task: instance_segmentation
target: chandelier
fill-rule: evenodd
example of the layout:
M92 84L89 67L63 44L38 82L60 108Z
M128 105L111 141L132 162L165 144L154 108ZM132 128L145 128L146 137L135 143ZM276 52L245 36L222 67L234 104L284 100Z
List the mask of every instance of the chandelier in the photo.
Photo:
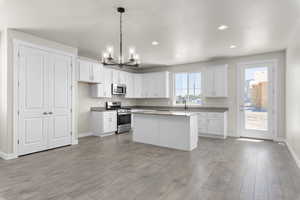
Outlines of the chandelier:
M113 55L114 51L112 46L107 47L106 51L103 53L102 58L102 64L104 65L119 66L120 68L125 66L130 67L138 67L140 63L139 56L139 55L135 53L135 49L133 48L129 48L129 57L127 61L124 60L123 49L123 41L122 22L122 16L124 12L125 14L125 8L121 7L118 7L117 10L118 13L120 13L120 33L119 56L117 60L113 57Z

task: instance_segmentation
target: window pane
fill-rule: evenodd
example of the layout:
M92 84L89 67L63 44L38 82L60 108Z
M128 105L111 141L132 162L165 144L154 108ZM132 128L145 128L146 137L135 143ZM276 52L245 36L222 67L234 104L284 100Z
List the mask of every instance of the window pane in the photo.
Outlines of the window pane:
M175 88L176 104L183 104L187 97L188 92L187 83L187 77L188 77L187 73L179 73L175 75Z
M175 74L175 90L176 104L183 104L185 100L188 104L200 104L202 103L201 94L202 93L201 86L201 74L200 72L197 72L193 73L179 73Z
M189 103L194 104L200 104L202 103L201 98L201 73L197 72L198 73L190 73L189 76L189 86L188 95Z
M176 83L176 90L177 88L180 89L185 89L183 88L187 89L187 73L180 73L176 74L176 79L175 77Z
M268 71L267 67L256 67L254 68L249 68L245 70L245 91L244 95L245 123L244 125L246 130L257 130L268 131Z

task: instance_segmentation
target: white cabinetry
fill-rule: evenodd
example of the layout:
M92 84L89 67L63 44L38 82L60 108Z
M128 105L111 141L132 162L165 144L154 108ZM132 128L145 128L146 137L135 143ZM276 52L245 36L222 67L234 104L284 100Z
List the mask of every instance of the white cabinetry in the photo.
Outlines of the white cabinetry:
M228 69L227 65L222 65L220 66L215 66L207 67L204 73L204 96L210 98L214 98L214 97L218 98L227 97L228 95Z
M101 83L97 84L91 85L91 96L97 98L111 98L111 84L126 84L126 93L125 98L170 98L169 85L169 72L160 72L140 74L127 72L114 69L111 69L103 67L102 72L103 77ZM87 66L84 60L82 66ZM88 74L87 72L83 73L81 74Z
M92 133L95 135L100 136L106 135L114 132L117 131L117 112L115 111L106 111L100 112L94 111L90 114L92 115L91 120Z
M79 74L78 81L82 82L93 83L103 83L103 68L102 64L97 63L84 60L78 60L78 65L79 71L78 69Z
M134 95L135 90L134 85L134 74L132 73L126 72L124 73L125 79L126 89L126 93L125 97L128 98L134 98L135 94Z
M111 98L112 96L111 90L112 78L112 70L104 67L103 70L103 83L99 84L94 84L90 86L91 92L91 96L95 98Z
M126 80L125 82L125 76L126 76L125 74L126 72L114 69L110 69L112 70L112 83L115 84L125 84Z
M200 136L216 137L225 138L227 137L227 112L222 113L206 112L200 112L202 113L198 113L198 132Z
M155 72L155 73L135 74L135 79L134 77L135 83L134 82L135 87L135 98L168 98L170 97L169 92L169 72Z
M134 98L142 98L142 81L143 79L142 74L134 74Z

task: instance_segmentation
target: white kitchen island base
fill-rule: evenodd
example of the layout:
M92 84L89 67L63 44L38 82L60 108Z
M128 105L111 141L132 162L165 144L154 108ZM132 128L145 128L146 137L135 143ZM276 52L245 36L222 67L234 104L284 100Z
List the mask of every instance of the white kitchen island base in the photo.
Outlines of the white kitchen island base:
M191 151L197 147L198 143L198 134L197 119L197 115L189 113L190 114L177 113L159 112L155 112L155 114L151 114L151 112L133 112L133 141L136 142L155 145L158 146L170 148L187 151Z

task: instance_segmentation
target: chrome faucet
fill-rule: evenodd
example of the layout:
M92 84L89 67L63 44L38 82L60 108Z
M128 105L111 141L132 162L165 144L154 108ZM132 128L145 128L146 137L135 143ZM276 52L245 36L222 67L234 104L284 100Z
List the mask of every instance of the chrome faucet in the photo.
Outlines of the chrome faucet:
M188 109L187 102L188 101L184 100L184 106L185 104L184 109L187 110Z

